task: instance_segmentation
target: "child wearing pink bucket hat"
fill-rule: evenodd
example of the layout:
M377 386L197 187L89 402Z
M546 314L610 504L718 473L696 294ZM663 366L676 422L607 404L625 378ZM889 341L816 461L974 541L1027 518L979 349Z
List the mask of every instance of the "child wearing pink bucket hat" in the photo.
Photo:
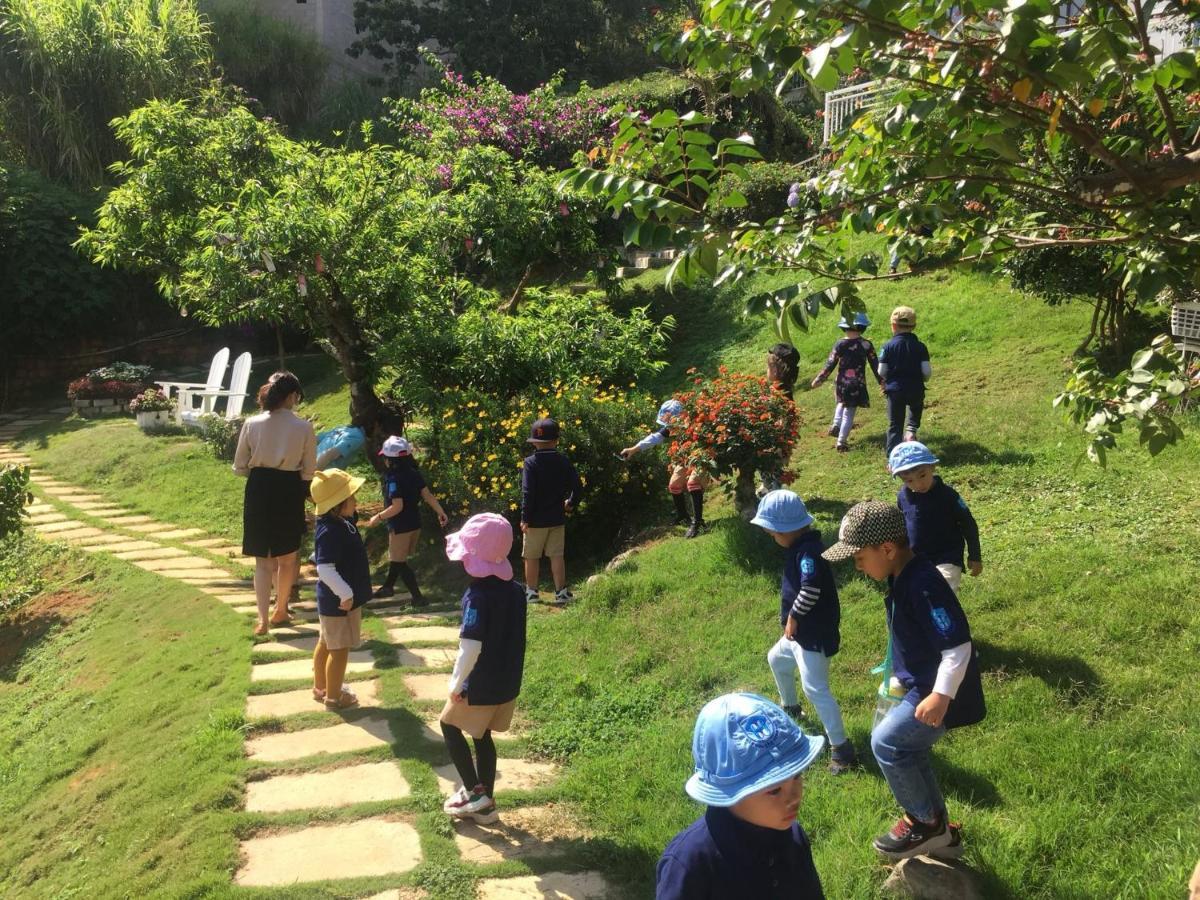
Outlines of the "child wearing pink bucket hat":
M508 731L521 685L526 641L527 604L521 587L513 581L513 569L508 557L513 545L513 528L507 519L491 512L472 516L460 531L446 537L448 559L460 561L473 580L462 597L462 619L459 650L449 685L449 698L440 715L441 730L450 756L463 784L444 804L443 810L452 816L487 824L498 819L494 797L498 753L490 733ZM474 760L463 732L471 735L475 749Z

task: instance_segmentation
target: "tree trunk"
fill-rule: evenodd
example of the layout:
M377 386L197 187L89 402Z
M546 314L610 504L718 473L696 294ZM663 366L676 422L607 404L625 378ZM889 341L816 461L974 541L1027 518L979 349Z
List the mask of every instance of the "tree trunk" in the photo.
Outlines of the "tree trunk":
M755 486L755 469L739 468L736 473L734 496L736 510L743 519L748 521L755 513L757 506L757 500Z

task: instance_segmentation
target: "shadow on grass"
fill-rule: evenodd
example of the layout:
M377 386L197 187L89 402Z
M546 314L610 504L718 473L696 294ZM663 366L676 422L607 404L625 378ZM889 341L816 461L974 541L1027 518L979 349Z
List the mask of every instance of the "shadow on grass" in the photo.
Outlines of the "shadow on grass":
M846 513L853 504L845 501L828 499L819 497L805 498L806 509L816 517L826 517L834 522L835 533L837 527ZM834 542L836 534L825 536L825 543L828 545Z
M710 526L712 531L720 535L723 543L722 550L728 561L748 574L781 572L785 553L764 530L748 523L736 516L719 519Z
M997 451L953 433L948 433L940 436L931 448L944 463L956 465L969 464L981 464L1003 466L1027 466L1035 461L1034 455L1021 451L1007 450Z
M108 418L88 419L77 416L73 416L65 419L36 425L20 434L16 442L24 447L40 450L48 448L50 437L75 432L90 427L95 423L101 423L112 420Z
M1010 649L976 639L975 645L978 649L981 671L992 674L999 678L1011 675L1028 675L1038 678L1069 704L1074 706L1093 698L1101 691L1102 683L1092 667L1080 658L1026 649Z
M57 628L68 626L95 602L95 597L77 590L59 590L38 596L0 620L0 683L13 681L24 659L35 651ZM92 577L89 573L85 580L91 581Z

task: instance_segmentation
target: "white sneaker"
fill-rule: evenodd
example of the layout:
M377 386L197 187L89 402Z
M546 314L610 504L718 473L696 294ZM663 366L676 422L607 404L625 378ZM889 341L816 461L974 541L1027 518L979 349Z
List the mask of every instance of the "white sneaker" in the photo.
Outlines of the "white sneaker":
M574 600L574 595L566 586L556 592L554 597L553 604L558 606L562 606L567 604Z
M443 811L448 814L453 815L457 815L465 803L469 802L470 796L464 787L461 787L445 801L443 805Z
M528 604L540 603L540 593L535 589L527 586L525 589L525 597Z
M471 818L476 824L485 825L495 824L499 819L499 815L494 800L490 805L473 813L468 814L463 818Z

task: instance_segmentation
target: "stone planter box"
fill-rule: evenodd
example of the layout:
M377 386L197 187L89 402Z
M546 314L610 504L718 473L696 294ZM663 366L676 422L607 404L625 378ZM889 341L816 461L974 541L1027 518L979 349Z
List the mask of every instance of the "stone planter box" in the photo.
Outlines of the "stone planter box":
M172 414L170 410L158 410L156 411L144 411L136 413L137 424L142 431L149 433L163 431L172 424Z
M95 417L121 415L128 414L128 401L108 398L104 399L76 399L71 401L73 409L80 415L86 417Z

